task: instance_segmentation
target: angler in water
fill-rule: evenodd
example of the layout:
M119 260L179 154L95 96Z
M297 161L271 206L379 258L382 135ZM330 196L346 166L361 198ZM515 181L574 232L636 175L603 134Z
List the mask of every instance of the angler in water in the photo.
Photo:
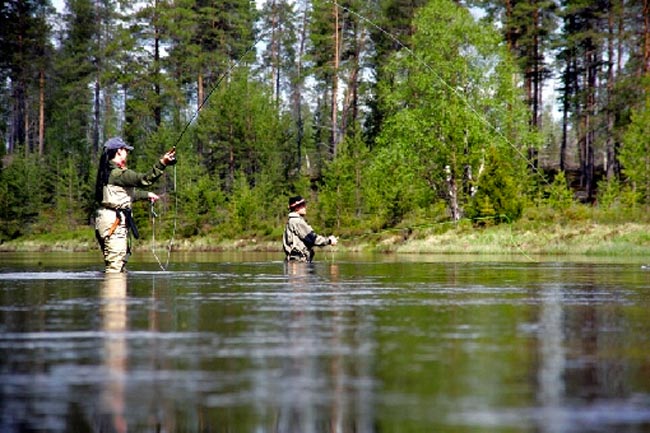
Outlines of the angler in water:
M129 232L138 239L138 232L132 217L132 203L137 200L149 200L154 202L160 198L156 193L135 189L148 187L161 177L165 168L176 163L175 149L170 150L161 157L147 173L139 173L127 168L127 158L130 151L134 149L120 137L109 138L105 144L100 160L95 189L95 197L100 206L95 215L95 234L103 254L107 273L126 271L126 265L130 252L128 238Z
M289 199L289 211L288 220L284 231L283 242L283 247L287 261L311 262L314 256L314 246L322 247L328 245L336 245L338 241L336 237L332 235L327 237L316 234L304 218L307 212L306 201L300 196L296 196Z

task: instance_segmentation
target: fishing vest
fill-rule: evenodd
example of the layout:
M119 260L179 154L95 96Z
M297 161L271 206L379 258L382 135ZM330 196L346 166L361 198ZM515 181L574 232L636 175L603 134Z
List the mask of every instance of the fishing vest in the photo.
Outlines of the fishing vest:
M131 205L135 198L135 187L129 187L127 188L111 184L108 184L103 187L103 196L102 207L115 210L117 220L122 220L123 224L127 226L135 239L139 238L139 233L131 212Z
M104 207L111 209L130 209L132 204L135 199L135 188L133 187L126 188L121 186L108 184L103 187L103 199L101 205Z
M289 216L285 229L283 237L283 247L287 260L311 261L314 255L313 248L318 238L311 227L301 216L292 211Z

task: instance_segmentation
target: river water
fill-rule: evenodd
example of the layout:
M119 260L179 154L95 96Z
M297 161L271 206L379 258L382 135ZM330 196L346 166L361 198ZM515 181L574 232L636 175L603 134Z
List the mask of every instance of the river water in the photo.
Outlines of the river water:
M650 432L650 271L638 259L592 260L509 258L482 259L453 256L343 256L322 254L312 266L287 266L276 255L174 254L166 272L145 254L134 257L126 277L102 275L99 254L5 254L0 255L0 432L316 432L544 432Z

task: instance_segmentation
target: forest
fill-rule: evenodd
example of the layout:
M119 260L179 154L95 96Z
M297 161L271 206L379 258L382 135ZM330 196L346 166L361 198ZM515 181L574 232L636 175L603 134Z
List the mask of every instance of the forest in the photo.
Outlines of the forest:
M468 221L477 229L486 224L508 224L521 219L553 219L579 207L602 219L646 221L650 195L650 0L140 0L68 0L58 9L49 0L6 0L0 3L0 158L0 243L46 233L86 233L95 218L94 183L104 141L118 135L134 146L128 167L144 172L169 148L176 145L178 161L153 188L164 198L153 206L139 203L133 211L145 236L153 227L147 221L156 215L157 236L233 238L278 238L285 223L288 196L300 194L309 200L309 223L323 231L350 237L398 228Z

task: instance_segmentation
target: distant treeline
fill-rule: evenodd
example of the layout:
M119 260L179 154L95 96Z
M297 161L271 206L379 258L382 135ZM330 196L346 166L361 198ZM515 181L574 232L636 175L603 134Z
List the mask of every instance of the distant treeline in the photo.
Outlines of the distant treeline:
M150 0L135 2L119 0L66 0L64 12L55 11L48 0L9 0L0 4L0 129L3 139L0 179L0 242L35 233L67 230L90 223L95 207L92 190L103 141L118 134L135 147L129 166L143 172L169 147L177 145L179 162L154 189L166 198L157 207L162 227L184 237L208 235L232 238L247 235L276 235L285 216L288 196L298 194L308 197L312 225L348 233L375 231L406 224L467 219L478 221L512 221L543 208L565 209L577 202L624 211L650 203L650 0L595 1L389 0L267 0L259 11L251 0ZM148 207L136 208L140 221L148 216ZM547 101L549 86L558 97Z

